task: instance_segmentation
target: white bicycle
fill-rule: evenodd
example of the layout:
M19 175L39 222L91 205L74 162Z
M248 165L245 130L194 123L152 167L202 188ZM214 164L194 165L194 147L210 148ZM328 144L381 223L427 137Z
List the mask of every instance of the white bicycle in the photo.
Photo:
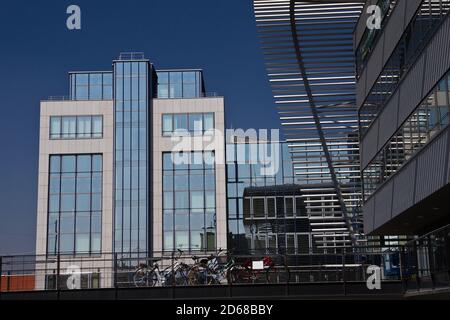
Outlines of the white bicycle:
M182 256L182 251L178 249L179 253L178 257L174 258L173 265L169 266L162 270L161 271L158 263L161 259L153 260L153 264L150 268L146 263L140 263L133 276L133 282L136 287L155 287L176 285L179 286L188 284L188 274L190 267L186 264L178 260Z

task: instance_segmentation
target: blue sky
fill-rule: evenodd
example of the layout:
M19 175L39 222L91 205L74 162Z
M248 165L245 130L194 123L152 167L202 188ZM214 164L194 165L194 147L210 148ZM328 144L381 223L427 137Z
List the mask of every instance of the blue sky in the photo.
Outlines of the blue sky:
M237 128L278 128L279 123L265 71L264 63L256 32L251 0L192 0L188 1L146 0L109 1L103 0L76 0L72 1L52 0L29 1L10 1L3 3L0 12L0 105L2 112L0 118L0 254L34 253L37 194L39 111L39 101L48 97L68 94L68 71L79 70L109 70L113 59L121 52L137 51L144 52L157 68L204 68L207 91L217 92L225 97L227 125ZM82 15L82 31L69 31L66 27L66 8L72 4L80 5Z

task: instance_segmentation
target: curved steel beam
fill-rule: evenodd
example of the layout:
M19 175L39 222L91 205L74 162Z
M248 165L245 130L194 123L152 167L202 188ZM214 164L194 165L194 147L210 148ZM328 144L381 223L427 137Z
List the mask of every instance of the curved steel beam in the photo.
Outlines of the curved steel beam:
M337 178L336 172L332 160L325 137L317 110L310 84L307 75L307 71L303 60L302 53L299 42L300 38L297 29L295 15L295 6L296 2L301 2L298 0L290 0L289 14L290 22L290 26L294 48L295 50L298 66L300 70L303 83L307 96L318 134L325 156L328 168L330 172L332 182L334 186L344 218L346 225L348 229L353 246L357 247L357 241L354 230L349 217L345 203L343 199L341 188Z

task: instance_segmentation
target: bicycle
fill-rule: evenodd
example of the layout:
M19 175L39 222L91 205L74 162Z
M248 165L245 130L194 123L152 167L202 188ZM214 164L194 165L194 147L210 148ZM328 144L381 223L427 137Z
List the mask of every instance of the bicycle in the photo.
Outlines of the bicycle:
M136 287L149 287L172 285L185 285L188 283L187 278L187 273L190 267L186 264L178 261L182 254L182 250L178 250L179 254L178 257L174 258L172 265L167 267L161 271L158 262L162 259L153 259L154 263L150 269L146 263L140 263L133 275L133 281Z
M275 263L270 256L266 256L262 258L263 265L263 269L257 270L253 270L253 261L251 258L247 258L244 262L240 264L236 263L229 269L228 276L228 281L232 283L259 283L263 282L270 283L277 283L279 280L279 273Z
M192 258L194 261L194 265L190 269L188 273L188 280L190 285L196 285L203 284L207 285L218 284L222 284L227 279L226 274L228 268L226 263L223 263L223 256L219 255L224 251L221 249L219 249L214 256L214 253L207 257L201 258L194 256Z
M228 280L227 274L229 270L235 263L233 258L227 253L224 253L227 255L220 255L224 252L220 248L215 255L211 255L208 262L207 267L207 273L209 280L209 284L226 284Z
M196 256L192 256L192 260L194 260L194 265L191 266L188 272L188 284L190 285L211 284L209 283L208 282L208 264L209 258L200 258Z

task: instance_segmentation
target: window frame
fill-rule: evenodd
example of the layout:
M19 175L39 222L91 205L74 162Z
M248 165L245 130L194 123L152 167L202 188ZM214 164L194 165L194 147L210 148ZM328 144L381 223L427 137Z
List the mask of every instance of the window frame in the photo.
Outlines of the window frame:
M95 115L53 115L49 116L49 134L48 136L49 140L76 140L99 139L103 139L104 135L104 114L97 114ZM80 131L79 122L81 118L89 118L90 120L89 131L81 133ZM55 119L59 119L59 133L53 132L53 122ZM101 127L101 133L94 130L95 119L100 119ZM63 126L64 120L68 121L69 127L69 132L64 134ZM73 133L71 130L71 124L74 120L75 131ZM85 136L80 136L82 134Z
M186 131L189 136L195 136L214 135L215 125L215 112L190 112L188 113L165 113L161 114L161 136L163 137L182 136L186 135ZM195 130L191 125L191 117L194 117L194 114L197 117L201 117L201 130ZM186 117L186 128L175 128L175 117ZM212 120L212 127L207 129L205 127L205 120L206 116L211 116ZM165 123L165 118L170 118L171 126L170 130L167 130L164 125ZM176 130L182 130L182 132Z

